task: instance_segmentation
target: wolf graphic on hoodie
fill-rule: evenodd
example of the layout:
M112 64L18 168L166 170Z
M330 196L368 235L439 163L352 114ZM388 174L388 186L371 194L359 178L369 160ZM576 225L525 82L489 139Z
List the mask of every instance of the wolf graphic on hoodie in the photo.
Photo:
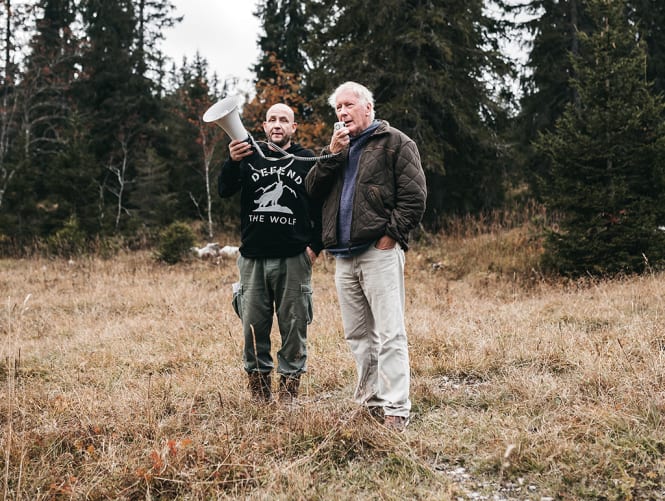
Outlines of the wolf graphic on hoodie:
M245 257L253 258L270 257L291 257L303 252L308 245L317 253L322 249L321 237L320 206L311 201L306 192L304 181L314 162L291 157L283 158L283 153L270 150L267 146L261 145L265 159L256 151L238 163L228 158L223 165L219 178L218 193L224 199L240 191L241 239L240 253ZM294 143L285 151L297 157L313 157L313 152Z

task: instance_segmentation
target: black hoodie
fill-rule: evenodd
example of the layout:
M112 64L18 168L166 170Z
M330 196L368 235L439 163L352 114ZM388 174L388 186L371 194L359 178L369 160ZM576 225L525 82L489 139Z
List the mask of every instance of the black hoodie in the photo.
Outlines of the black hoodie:
M288 158L274 161L263 158L255 151L251 156L245 158L240 162L234 162L229 158L222 166L218 186L219 195L224 198L232 196L240 189L241 219L241 239L240 254L248 258L289 257L302 253L308 245L318 254L322 248L321 237L320 207L312 202L306 192L304 179L315 162ZM314 153L293 142L286 152L301 157L312 157ZM281 158L283 154L270 150L261 143L261 149L267 158Z

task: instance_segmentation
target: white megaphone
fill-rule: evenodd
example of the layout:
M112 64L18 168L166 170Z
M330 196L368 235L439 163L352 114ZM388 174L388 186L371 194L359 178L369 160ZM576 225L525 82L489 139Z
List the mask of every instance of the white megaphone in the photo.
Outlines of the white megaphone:
M204 122L211 122L215 123L225 131L231 139L244 140L249 139L249 134L246 130L241 122L238 109L242 100L241 96L235 96L227 97L219 101L210 107L204 114L202 118Z

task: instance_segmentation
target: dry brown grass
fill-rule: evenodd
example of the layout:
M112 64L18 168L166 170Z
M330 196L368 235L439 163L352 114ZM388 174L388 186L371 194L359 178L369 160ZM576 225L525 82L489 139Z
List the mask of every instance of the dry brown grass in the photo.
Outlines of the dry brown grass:
M315 321L311 327L309 367L299 408L261 408L249 403L242 369L239 323L230 306L231 283L237 279L234 261L197 262L169 267L155 263L147 253L122 254L111 260L83 259L74 262L38 259L0 261L2 361L0 368L0 446L4 499L444 499L494 497L501 499L593 499L665 499L664 425L665 275L655 275L608 281L549 283L537 274L538 244L526 226L471 235L437 236L414 246L407 256L408 326L412 365L413 421L405 433L397 436L378 426L351 401L356 371L343 338L333 281L334 262L318 262L315 274Z

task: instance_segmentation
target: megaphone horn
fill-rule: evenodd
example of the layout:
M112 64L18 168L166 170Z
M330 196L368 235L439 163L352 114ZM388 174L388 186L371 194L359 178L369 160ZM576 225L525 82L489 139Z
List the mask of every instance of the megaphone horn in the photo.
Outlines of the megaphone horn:
M244 127L240 119L238 107L243 99L239 96L230 96L219 101L210 107L204 114L202 118L204 122L215 123L225 131L231 139L244 140L248 139L249 134Z

